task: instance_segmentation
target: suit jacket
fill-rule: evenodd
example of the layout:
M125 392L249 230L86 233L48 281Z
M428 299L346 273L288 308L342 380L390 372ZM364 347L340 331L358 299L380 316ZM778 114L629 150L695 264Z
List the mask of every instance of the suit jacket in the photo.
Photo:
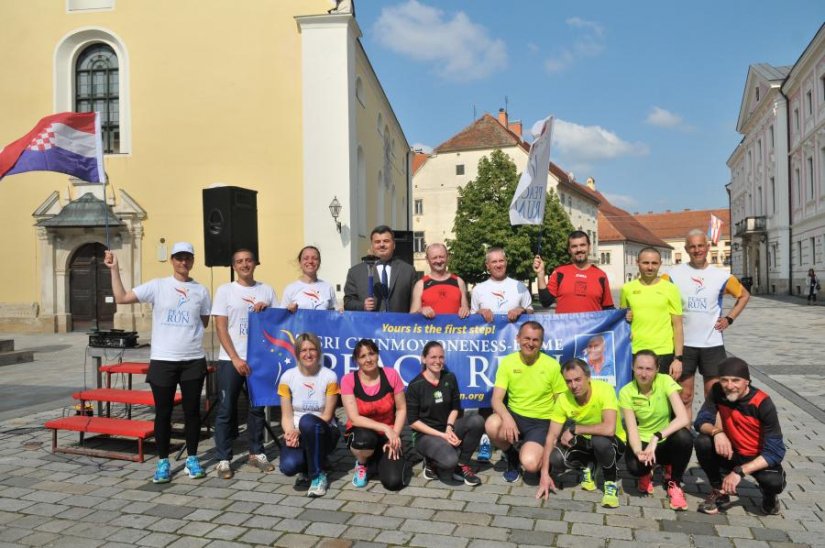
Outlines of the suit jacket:
M374 273L374 296L377 302L376 311L410 312L412 289L417 280L417 276L413 267L401 259L393 258L390 262L390 278L387 298L385 300L378 267ZM347 275L344 291L344 310L364 311L364 302L368 297L368 276L369 268L367 264L362 262L350 268Z

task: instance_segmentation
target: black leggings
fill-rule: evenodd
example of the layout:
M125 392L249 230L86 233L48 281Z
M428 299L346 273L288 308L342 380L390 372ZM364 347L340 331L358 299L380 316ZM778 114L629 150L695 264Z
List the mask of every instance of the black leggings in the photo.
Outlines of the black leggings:
M595 461L603 470L604 480L616 482L617 478L617 463L625 448L625 444L619 439L614 436L609 437L593 435L590 439L578 434L572 447L562 447L558 442L550 457L551 469L556 475L569 468L581 469Z
M471 414L460 418L455 422L454 433L462 442L459 447L454 447L443 439L437 436L415 433L415 448L425 458L432 460L438 468L452 471L458 463L469 465L473 453L478 447L484 428L485 420L478 414Z
M390 491L399 491L404 485L404 475L406 463L403 455L396 459L388 459L382 447L388 442L386 437L366 428L354 427L346 433L349 447L356 450L374 450L372 455L365 464L377 464L379 478L384 488Z
M684 473L691 457L693 449L693 437L686 428L682 428L657 445L655 453L656 464L672 465L671 479L678 484L682 483ZM636 478L650 473L651 467L641 463L633 451L627 450L625 459L628 471ZM648 444L643 442L642 447L646 448Z
M187 451L188 455L197 455L200 432L200 401L204 380L202 376L201 378L179 382L182 395L182 406L184 414L184 428ZM177 387L173 385L168 387L150 383L155 403L155 417L154 421L156 446L159 458L168 458L171 435L171 418L174 405L174 399Z
M730 460L722 458L716 452L713 440L708 434L700 434L694 442L697 460L707 476L711 486L718 489L722 483L722 469L731 470L736 466L744 464L754 459L743 457L735 453ZM780 463L753 473L752 475L763 492L769 495L776 495L782 492L786 485L785 473Z

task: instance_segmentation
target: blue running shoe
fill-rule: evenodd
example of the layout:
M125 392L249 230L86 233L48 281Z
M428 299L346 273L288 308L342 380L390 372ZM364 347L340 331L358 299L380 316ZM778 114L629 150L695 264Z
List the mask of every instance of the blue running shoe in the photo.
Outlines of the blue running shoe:
M489 437L485 434L483 434L479 446L477 456L477 461L482 462L489 462L492 457L492 446Z
M363 488L367 486L368 482L368 478L367 467L363 464L356 462L354 473L352 480L352 484L357 488Z
M206 477L206 473L201 466L198 458L195 454L187 457L185 467L185 471L191 479L198 479Z
M511 457L505 453L505 459L507 467L503 475L504 480L509 483L513 483L518 482L521 477L521 471L517 453L515 457Z
M328 487L328 480L326 475L324 472L320 472L317 477L313 479L307 493L307 496L312 497L320 497L325 495L327 491Z
M168 458L160 459L159 458L153 478L153 483L166 483L170 482L171 478L170 471L170 464Z

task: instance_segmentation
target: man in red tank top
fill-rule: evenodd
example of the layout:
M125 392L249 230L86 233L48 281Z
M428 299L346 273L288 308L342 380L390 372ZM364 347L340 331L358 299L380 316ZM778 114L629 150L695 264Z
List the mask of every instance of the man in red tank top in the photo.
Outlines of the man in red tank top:
M445 245L441 243L435 243L428 246L425 253L431 272L416 283L413 289L410 313L420 313L428 318L432 318L437 314L458 314L462 319L470 315L465 282L458 276L449 272L447 268L449 257L448 251Z

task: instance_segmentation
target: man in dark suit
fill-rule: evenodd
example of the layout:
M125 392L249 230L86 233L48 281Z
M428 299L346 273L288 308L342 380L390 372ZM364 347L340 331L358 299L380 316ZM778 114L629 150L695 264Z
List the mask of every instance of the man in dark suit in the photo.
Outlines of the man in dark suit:
M417 278L414 268L403 260L393 257L395 246L394 236L391 228L381 224L371 231L371 253L377 258L373 266L364 261L352 267L348 272L344 292L344 309L354 311L373 311L410 312L412 290ZM370 268L373 268L373 279L374 283L373 296L369 295L369 280Z

